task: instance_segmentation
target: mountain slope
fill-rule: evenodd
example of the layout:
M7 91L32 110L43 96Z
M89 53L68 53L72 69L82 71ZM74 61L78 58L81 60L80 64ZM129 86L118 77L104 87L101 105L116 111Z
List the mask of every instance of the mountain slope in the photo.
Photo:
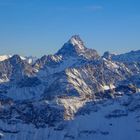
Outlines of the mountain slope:
M82 57L88 59L95 59L99 57L99 56L96 50L86 48L83 41L81 39L78 35L74 35L76 36L72 36L70 40L66 43L65 43L61 49L55 54L58 55L62 55L64 57Z
M55 55L46 55L36 60L29 57L22 58L18 55L15 55L0 62L0 139L7 140L15 140L19 139L24 140L36 139L43 140L54 140L59 138L61 140L74 139L78 140L93 139L99 140L103 139L108 140L112 139L117 140L132 139L139 140L140 134L139 120L140 98L140 66L139 59L140 51L118 55L114 55L107 52L102 56L99 56L96 50L87 48L79 36L73 35L62 47ZM130 126L132 127L126 127L126 123Z
M104 57L110 58L115 61L124 62L139 62L140 60L140 50L136 50L138 51L132 51L127 53L116 55L118 54L112 54L108 52L105 52L103 56Z

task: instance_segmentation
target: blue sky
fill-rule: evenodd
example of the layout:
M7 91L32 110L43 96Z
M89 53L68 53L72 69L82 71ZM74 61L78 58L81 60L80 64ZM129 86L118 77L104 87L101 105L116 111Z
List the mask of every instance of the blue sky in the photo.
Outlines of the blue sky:
M132 50L136 50L140 49L140 0L0 0L0 54L15 54L26 55L41 56L45 54L50 54L54 53L61 48L64 43L74 34L79 34L84 41L87 47L96 49L100 54L107 50L118 53L125 52Z

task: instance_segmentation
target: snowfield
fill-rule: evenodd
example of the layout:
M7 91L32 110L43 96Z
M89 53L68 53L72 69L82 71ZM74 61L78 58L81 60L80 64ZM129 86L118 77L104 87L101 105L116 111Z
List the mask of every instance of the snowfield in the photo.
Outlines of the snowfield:
M86 48L83 42L79 36L73 35L55 55L45 55L41 58L31 57L24 57L17 55L10 56L8 55L0 56L0 139L4 140L79 140L140 140L140 60L139 62L140 55L140 51L132 51L128 53L118 55L105 52L103 56L99 55L96 50Z

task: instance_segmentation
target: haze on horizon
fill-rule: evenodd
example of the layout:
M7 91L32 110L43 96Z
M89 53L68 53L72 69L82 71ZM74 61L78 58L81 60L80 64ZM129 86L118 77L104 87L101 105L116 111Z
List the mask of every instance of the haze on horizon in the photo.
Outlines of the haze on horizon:
M101 0L70 0L72 1L64 0L12 0L0 0L0 55L5 54L17 54L29 56L41 56L45 54L52 54L58 51L62 46L72 35L77 34L82 38L85 43L86 47L95 49L101 54L106 51L121 53L127 52L132 50L136 50L140 49L140 9L140 0L114 0L116 1L108 0L107 1Z

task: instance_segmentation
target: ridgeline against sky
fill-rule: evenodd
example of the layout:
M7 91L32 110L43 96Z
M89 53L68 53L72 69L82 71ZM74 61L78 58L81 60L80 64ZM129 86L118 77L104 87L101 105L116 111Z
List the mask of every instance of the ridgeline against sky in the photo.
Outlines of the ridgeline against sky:
M0 54L14 54L27 55L42 56L43 54L47 54L54 53L62 46L64 41L68 39L71 35L75 34L79 34L83 39L87 47L96 49L98 52L102 53L108 50L113 51L111 52L117 51L117 53L126 52L132 50L136 50L140 48L140 42L139 38L140 34L140 1L136 0L109 0L105 1L103 0L69 0L71 1L65 0L19 0L0 0L0 50L1 50Z

